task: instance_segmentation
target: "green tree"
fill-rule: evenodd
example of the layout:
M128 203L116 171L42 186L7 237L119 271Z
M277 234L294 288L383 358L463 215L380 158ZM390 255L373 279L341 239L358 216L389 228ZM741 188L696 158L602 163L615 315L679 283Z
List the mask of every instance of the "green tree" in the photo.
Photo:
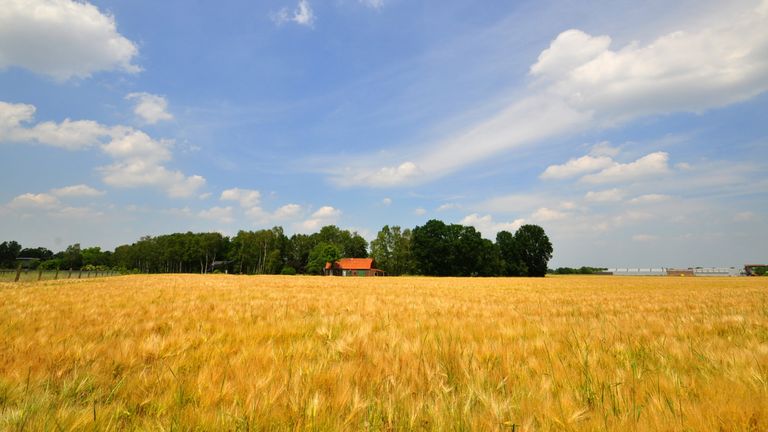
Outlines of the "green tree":
M499 251L501 263L501 269L500 274L506 276L526 276L528 272L527 266L523 261L519 247L516 242L514 235L508 231L500 231L496 237L496 244Z
M306 269L308 274L322 274L323 270L325 267L326 263L332 263L341 258L341 251L336 245L328 243L322 242L314 247L310 253Z
M547 265L552 256L553 248L551 243L543 228L537 225L526 224L520 227L516 232L514 236L514 240L519 252L521 260L525 265L527 269L527 276L538 277L544 277L547 271Z
M15 261L19 254L22 249L22 247L18 242L14 241L5 241L0 244L0 267L10 268L14 266Z
M418 226L413 229L411 241L411 250L417 272L424 275L441 276L445 276L450 275L450 267L453 261L449 230L448 226L442 221L433 219L428 221L424 226Z
M53 252L46 248L42 247L38 247L36 248L25 248L18 252L18 257L37 258L42 261L47 260L53 258Z
M61 256L62 260L62 266L65 268L80 269L83 264L83 260L81 252L81 248L79 243L75 243L75 244L68 246Z

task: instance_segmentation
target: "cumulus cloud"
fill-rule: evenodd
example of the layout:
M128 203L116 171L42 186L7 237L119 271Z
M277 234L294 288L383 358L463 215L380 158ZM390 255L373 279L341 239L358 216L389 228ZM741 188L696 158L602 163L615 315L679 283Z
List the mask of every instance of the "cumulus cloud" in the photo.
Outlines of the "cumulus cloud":
M459 223L463 225L473 226L487 238L493 239L499 231L508 231L513 233L521 226L525 223L525 219L516 219L510 222L495 222L491 215L487 215L481 216L477 213L473 213L463 218Z
M585 196L586 201L593 202L614 202L621 201L624 196L624 192L617 188L610 189L601 191L588 191Z
M560 220L564 219L568 216L567 213L553 209L542 207L537 210L531 215L531 219L542 222Z
M12 104L0 101L0 142L32 142L72 150L80 150L97 147L116 161L112 164L98 168L103 175L103 182L116 187L134 187L145 186L162 188L170 197L186 197L192 195L205 184L205 179L198 175L188 176L181 172L168 169L164 164L172 159L173 140L157 140L142 131L121 125L109 127L90 120L72 121L67 119L60 123L48 122L32 124L36 107L26 104Z
M737 222L745 222L752 221L756 219L756 214L750 211L744 211L746 212L741 212L737 213L734 217L734 221Z
M203 210L198 213L198 216L204 219L208 219L218 221L222 223L231 223L235 221L232 215L233 208L229 206L223 207L214 206L208 209Z
M103 137L109 136L111 132L110 128L103 126L96 122L88 120L73 121L67 118L62 123L49 122L43 122L30 126L29 123L33 122L36 107L28 104L16 104L0 101L0 142L32 142L72 150L78 150L98 145Z
M748 99L768 89L768 65L764 60L768 44L768 15L765 11L745 10L740 16L732 20L713 19L712 24L698 28L678 31L660 36L647 45L632 43L618 49L611 49L611 38L607 36L592 36L582 31L573 29L561 33L530 69L533 76L550 81L549 91L560 96L576 109L594 111L597 116L611 122L623 121L640 116L681 111L698 112Z
M19 209L50 209L59 206L60 202L55 196L45 193L34 194L32 193L26 193L15 197L9 204L9 207Z
M232 188L223 191L220 196L220 200L225 201L237 201L241 207L246 208L256 207L260 203L261 193L257 190L248 189Z
M296 204L287 204L277 209L273 214L273 218L276 220L284 220L294 218L300 215L303 209L300 205Z
M60 81L75 77L85 78L96 72L113 70L134 73L141 69L131 62L138 53L136 45L118 32L114 17L103 13L91 3L68 0L4 0L0 9L0 69L14 66L24 68L39 74L50 76Z
M299 224L299 229L306 232L315 231L323 226L335 223L342 214L341 210L335 208L331 206L323 206L312 214L310 218Z
M670 170L668 163L669 158L667 152L654 152L629 163L616 163L609 167L596 173L584 176L581 180L588 183L613 183L630 181L668 173Z
M103 176L102 178L105 183L114 187L123 188L148 187L158 187L164 190L170 197L180 198L193 196L206 182L202 176L197 175L187 176L180 171L170 170L163 166L156 163L144 161L137 159L131 159L126 161L122 161L99 168Z
M357 172L352 174L346 172L337 176L333 179L336 184L343 187L369 186L374 187L386 187L395 186L407 183L412 179L421 174L421 170L414 162L406 161L398 165L382 167L377 170L362 169Z
M296 24L308 27L312 27L316 18L308 0L300 0L295 9L291 11L287 8L283 8L271 15L271 19L275 24L280 25L290 22L296 23Z
M571 159L564 164L558 165L549 165L540 176L541 179L563 179L577 176L588 173L594 172L608 167L614 164L614 160L606 156L600 156L596 157L588 155L575 159Z
M418 216L422 216L426 214L427 212L427 210L423 208L417 208L414 210L414 214Z
M671 199L671 196L664 194L644 194L629 200L629 204L649 204L663 202Z
M126 99L135 101L134 114L143 121L149 124L154 124L160 121L169 120L174 118L167 110L167 101L165 97L148 93L142 92L140 93L131 93L126 96Z
M329 206L323 206L311 215L313 218L322 219L329 219L338 217L341 213L341 211L333 207Z
M366 154L331 174L341 184L348 178L357 186L394 186L430 181L505 151L540 142L553 137L612 126L645 116L679 112L700 112L746 100L768 90L768 30L768 9L764 6L756 10L752 7L726 19L718 15L699 20L680 31L660 35L647 43L634 42L616 48L610 36L589 34L577 29L567 30L555 37L530 68L533 83L523 97L510 102L496 114L461 129L448 138L415 148L404 148L387 153L403 157L398 161L385 161L378 165L370 165L376 158ZM570 168L576 171L607 163L610 151L577 159L571 166L550 170L543 178L567 177ZM418 161L418 172L401 173L395 168L410 161ZM615 168L601 176L591 177L595 181L606 180L622 168ZM649 158L661 160L660 154Z
M196 175L187 176L180 171L169 169L162 164L172 158L173 140L157 140L152 138L144 132L126 128L115 128L121 133L115 133L116 137L102 147L103 151L117 160L115 163L99 168L103 175L103 182L115 187L158 187L164 190L171 197L188 197L194 195L206 182L202 176Z
M291 203L281 206L273 212L267 211L258 206L247 209L245 213L247 217L259 224L267 224L272 223L279 224L283 224L288 221L294 220L301 216L304 210L300 205Z
M388 197L382 199L381 204L384 206L390 206L392 203L392 199Z
M60 188L56 188L51 190L51 194L61 197L92 197L101 196L105 194L105 192L96 189L87 185L83 184L79 184L77 185L73 185Z

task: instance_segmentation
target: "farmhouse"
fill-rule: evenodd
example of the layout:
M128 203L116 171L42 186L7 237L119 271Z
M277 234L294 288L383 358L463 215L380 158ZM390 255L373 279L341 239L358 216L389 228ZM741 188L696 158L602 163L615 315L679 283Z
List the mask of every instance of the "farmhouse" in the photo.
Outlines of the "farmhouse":
M343 258L332 263L328 262L325 264L324 275L329 276L384 276L384 271L374 268L374 260L371 258Z

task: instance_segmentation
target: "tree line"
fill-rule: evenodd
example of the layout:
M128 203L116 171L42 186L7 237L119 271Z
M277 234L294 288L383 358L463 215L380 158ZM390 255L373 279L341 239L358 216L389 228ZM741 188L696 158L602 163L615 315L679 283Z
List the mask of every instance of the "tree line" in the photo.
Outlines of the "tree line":
M370 244L357 233L331 225L323 227L316 233L286 235L281 227L251 231L242 230L230 238L219 233L177 233L155 236L146 236L133 243L119 246L113 251L103 251L98 247L83 248L77 243L56 254L45 248L23 248L15 241L0 242L0 267L14 267L17 258L38 258L31 265L54 269L111 269L126 272L155 273L199 273L222 272L238 274L322 274L325 264L343 258L373 258L377 267L390 275L462 276L545 276L547 264L552 255L552 245L543 229L536 225L523 225L515 233L499 231L495 242L484 238L474 227L457 224L447 224L439 220L432 220L411 229L385 225Z

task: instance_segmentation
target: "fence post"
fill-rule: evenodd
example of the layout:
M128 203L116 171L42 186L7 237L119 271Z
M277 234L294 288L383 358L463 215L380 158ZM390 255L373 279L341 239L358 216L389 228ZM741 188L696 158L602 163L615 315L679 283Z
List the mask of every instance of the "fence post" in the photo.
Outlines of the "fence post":
M70 279L72 274L72 268L70 266L68 273L68 277L66 278Z
M57 266L56 270L54 280L57 280L58 279L59 269Z
M78 279L81 279L82 273L82 268L80 268L79 271L78 275Z
M43 270L42 267L40 267L38 272L38 276L37 281L40 281L42 277Z
M19 281L21 272L22 266L20 263L17 268L16 274L14 282L18 282Z

